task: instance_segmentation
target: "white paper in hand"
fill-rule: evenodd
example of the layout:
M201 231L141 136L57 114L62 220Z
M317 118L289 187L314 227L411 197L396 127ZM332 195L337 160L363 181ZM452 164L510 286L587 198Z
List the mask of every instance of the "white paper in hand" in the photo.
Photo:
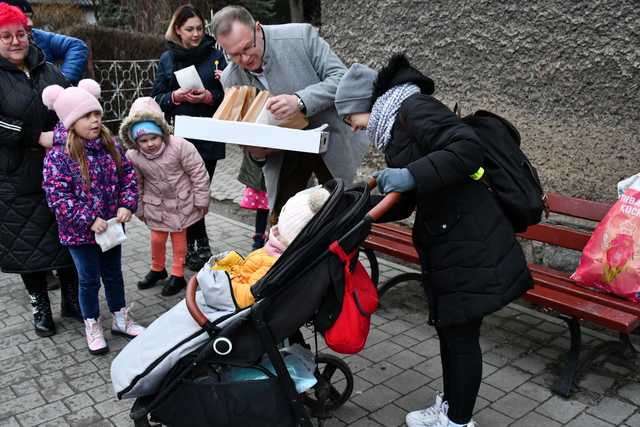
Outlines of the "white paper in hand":
M102 252L105 252L111 249L127 240L126 234L124 232L123 225L118 222L116 218L112 218L107 221L107 228L105 232L95 235L96 242L101 248Z
M204 86L200 77L194 65L190 66L174 72L177 80L181 88L186 89L204 89Z

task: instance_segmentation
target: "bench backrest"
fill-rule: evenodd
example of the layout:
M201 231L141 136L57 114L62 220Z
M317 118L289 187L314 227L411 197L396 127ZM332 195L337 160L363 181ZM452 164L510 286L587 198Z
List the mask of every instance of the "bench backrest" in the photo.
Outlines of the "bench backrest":
M530 227L524 232L518 234L520 237L570 249L582 251L591 236L590 232L562 225L558 225L547 223L542 223ZM555 213L571 217L599 222L606 214L612 205L610 204L569 197L554 193L548 193L549 212Z

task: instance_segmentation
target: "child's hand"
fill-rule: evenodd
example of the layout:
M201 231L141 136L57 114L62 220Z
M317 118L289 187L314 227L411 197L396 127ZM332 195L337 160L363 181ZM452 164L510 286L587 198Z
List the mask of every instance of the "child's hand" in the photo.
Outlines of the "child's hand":
M129 209L122 207L120 207L117 212L116 218L119 223L125 223L130 221L132 214L132 213Z
M198 211L204 216L206 216L208 212L208 207L197 207Z
M95 232L93 233L100 234L106 231L108 226L107 222L101 218L98 217L94 222L90 228L90 229Z
M54 132L51 131L47 132L42 132L39 137L38 144L47 149L48 149L52 148L53 144L53 133Z
M215 79L220 79L223 73L223 70L216 69L214 72L215 76Z

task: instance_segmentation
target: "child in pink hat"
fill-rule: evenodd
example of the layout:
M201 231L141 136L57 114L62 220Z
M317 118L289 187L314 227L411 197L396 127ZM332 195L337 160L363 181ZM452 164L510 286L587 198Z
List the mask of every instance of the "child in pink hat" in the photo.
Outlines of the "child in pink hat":
M99 295L100 281L104 282L106 300L110 310L113 314L112 333L134 338L145 329L131 320L126 306L121 265L121 245L103 252L96 242L96 235L104 233L108 226L107 220L114 218L120 223L127 223L137 208L138 194L135 171L117 142L102 123L102 108L98 100L100 88L97 82L86 79L80 81L77 87L63 88L57 85L48 86L42 93L43 104L55 111L61 121L54 129L53 147L46 155L43 173L43 184L48 204L57 218L60 242L68 247L77 269L79 277L79 303L84 320L88 348L91 354L102 354L108 351L99 314Z

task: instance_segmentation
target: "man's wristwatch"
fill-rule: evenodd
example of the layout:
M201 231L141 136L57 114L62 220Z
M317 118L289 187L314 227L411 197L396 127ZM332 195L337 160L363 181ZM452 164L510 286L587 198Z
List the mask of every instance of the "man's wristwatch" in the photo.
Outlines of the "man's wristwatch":
M306 112L306 107L303 101L299 95L295 94L295 95L298 99L297 100L297 106L300 112L302 112L304 115Z

